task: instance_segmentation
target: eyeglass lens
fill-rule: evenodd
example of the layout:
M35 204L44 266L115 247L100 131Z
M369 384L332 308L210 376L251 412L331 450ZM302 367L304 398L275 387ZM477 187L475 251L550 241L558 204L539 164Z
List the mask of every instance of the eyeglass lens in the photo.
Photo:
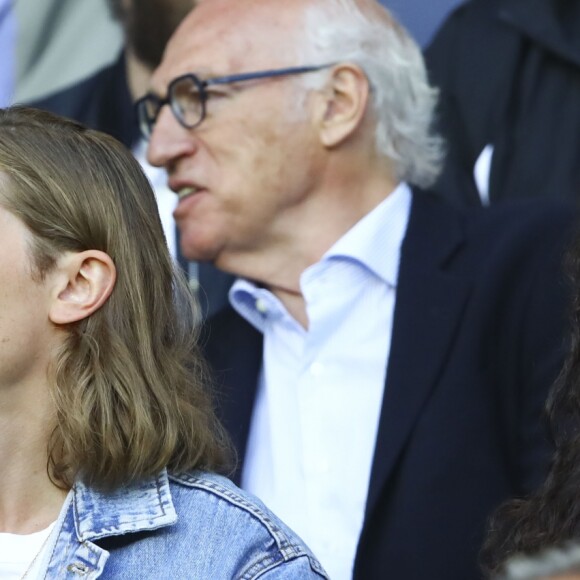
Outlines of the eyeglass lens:
M205 96L201 84L192 76L187 76L175 81L170 87L169 98L172 108L174 112L183 125L190 128L195 126L202 120L204 112L204 100Z

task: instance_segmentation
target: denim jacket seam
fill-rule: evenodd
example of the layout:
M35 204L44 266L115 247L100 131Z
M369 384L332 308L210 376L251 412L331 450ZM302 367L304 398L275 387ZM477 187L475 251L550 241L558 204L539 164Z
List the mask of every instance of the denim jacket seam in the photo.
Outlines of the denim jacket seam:
M296 557L302 555L309 555L306 551L289 540L283 530L258 507L251 504L239 495L216 482L211 481L207 479L188 474L182 474L178 476L172 475L168 476L175 481L184 485L194 487L205 490L218 496L236 505L248 513L264 526L276 543L280 552L282 553L285 559Z
M260 574L265 570L271 569L287 561L278 553L274 554L268 554L264 556L247 568L238 580L253 580L259 577Z
M264 557L261 561L257 562L241 576L239 580L258 580L265 574L277 568L286 563L291 562L300 558L306 558L308 561L311 568L316 573L323 577L322 570L318 569L316 565L313 565L313 559L308 553L304 552L288 559L284 558L276 558L269 556Z
M277 546L277 552L267 554L260 560L256 562L241 576L241 580L253 580L258 578L266 572L284 563L292 561L302 557L306 557L313 571L325 578L323 569L308 550L288 538L285 532L265 513L259 507L248 502L234 491L205 477L201 477L188 473L178 475L168 474L169 479L181 485L197 488L216 495L224 500L233 504L246 512L264 527Z

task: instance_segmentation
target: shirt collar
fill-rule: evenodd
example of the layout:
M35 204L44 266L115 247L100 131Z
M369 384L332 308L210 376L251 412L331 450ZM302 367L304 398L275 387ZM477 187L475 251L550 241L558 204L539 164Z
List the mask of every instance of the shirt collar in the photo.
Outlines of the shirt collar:
M412 196L409 186L405 183L400 183L393 192L342 236L324 255L321 261L345 258L355 261L363 265L384 281L393 287L397 285L401 246L409 221Z
M265 331L266 316L271 319L274 317L282 317L286 311L281 301L267 289L261 288L254 283L239 277L234 283L230 289L229 294L229 301L233 308L246 320L262 333Z
M360 220L337 241L323 256L320 262L345 259L361 264L391 286L396 287L400 257L400 250L409 220L412 197L411 190L407 184L401 182L389 196ZM240 315L261 332L265 330L266 316L282 317L285 309L281 302L267 289L258 287L255 283L240 278L235 281L229 292L229 299L232 306Z

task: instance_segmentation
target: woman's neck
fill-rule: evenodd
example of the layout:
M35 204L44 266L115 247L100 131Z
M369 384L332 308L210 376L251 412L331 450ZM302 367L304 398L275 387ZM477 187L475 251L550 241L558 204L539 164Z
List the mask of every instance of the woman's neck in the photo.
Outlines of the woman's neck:
M0 463L2 467L0 475L0 532L7 532L23 534L31 533L44 529L57 518L67 493L52 482L48 474L48 440L54 424L52 413L46 413L52 407L48 395L44 401L39 401L38 392L33 399L31 394L20 405L14 393L0 392Z

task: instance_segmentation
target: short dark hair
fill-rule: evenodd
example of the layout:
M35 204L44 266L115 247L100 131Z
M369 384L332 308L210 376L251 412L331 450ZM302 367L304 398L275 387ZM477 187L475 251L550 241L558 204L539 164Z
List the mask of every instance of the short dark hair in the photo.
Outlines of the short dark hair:
M154 68L160 64L166 46L170 38L182 20L196 5L196 0L130 0L128 8L124 6L122 0L107 0L111 16L122 25L125 35L126 42L132 49L140 60L148 66Z

